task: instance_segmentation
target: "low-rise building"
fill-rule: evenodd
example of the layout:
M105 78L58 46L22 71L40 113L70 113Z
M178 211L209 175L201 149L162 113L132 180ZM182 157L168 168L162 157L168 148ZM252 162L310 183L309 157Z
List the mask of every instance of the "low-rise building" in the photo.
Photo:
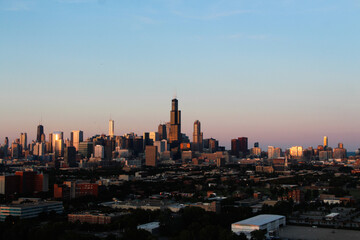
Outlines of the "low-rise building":
M58 201L42 201L37 198L20 198L19 200L10 204L6 205L0 205L0 221L5 221L6 217L12 215L10 216L18 217L21 219L38 217L40 213L49 213L53 211L58 214L61 214L63 211L63 203Z
M68 221L70 222L74 222L78 221L82 223L99 224L110 224L113 219L122 215L124 214L116 214L114 213L108 214L96 212L90 213L92 212L85 212L83 213L78 213L68 214Z
M235 234L240 235L240 233L244 233L247 237L249 240L251 237L251 232L258 230L264 230L265 234L267 238L274 236L278 236L279 228L286 225L286 218L285 216L277 215L263 214L237 222L233 223L231 227L232 230Z

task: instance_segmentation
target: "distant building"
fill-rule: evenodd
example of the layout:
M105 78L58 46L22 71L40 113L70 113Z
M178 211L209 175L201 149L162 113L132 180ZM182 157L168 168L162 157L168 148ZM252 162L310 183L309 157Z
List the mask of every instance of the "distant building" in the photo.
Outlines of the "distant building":
M281 150L280 148L276 148L272 146L268 146L268 159L273 159L282 157L281 156Z
M203 133L201 131L201 124L199 120L197 120L194 122L193 137L192 150L202 152L203 150Z
M109 136L112 137L114 136L114 120L109 120Z
M54 198L57 199L61 199L68 200L80 197L89 195L97 197L98 195L98 184L94 183L75 181L66 181L62 183L64 184L54 184Z
M113 219L122 215L124 214L120 214L110 213L111 214L105 213L89 212L85 212L83 213L78 213L68 214L68 221L70 222L74 222L79 221L80 223L99 224L107 224L111 223Z
M163 139L164 140L154 142L154 146L157 146L158 152L159 154L165 152L165 151L169 151L168 143L167 140Z
M77 166L76 161L76 151L75 147L71 146L67 147L65 147L64 154L64 161L67 165L67 166L71 167L75 167Z
M173 100L172 98L172 108L170 112L170 136L169 141L174 158L179 158L179 153L180 149L179 148L181 141L181 111L178 110L178 101L175 97Z
M219 143L216 139L210 138L209 140L208 138L208 143L210 152L212 153L217 152L219 147Z
M90 158L91 156L91 155L93 152L94 145L93 142L83 142L79 143L79 150L78 152L83 156L81 157Z
M20 144L23 151L27 149L27 133L21 133L20 136Z
M332 150L327 150L323 151L320 151L319 154L319 160L322 161L326 161L332 158ZM328 147L327 149L329 149Z
M75 146L76 151L80 150L79 149L79 143L82 142L83 142L83 131L79 130L75 131L72 131L71 134L71 143L74 148Z
M343 143L339 143L338 146L338 148L335 148L333 151L333 158L336 159L345 159L347 157L347 153L346 149L343 148Z
M145 153L145 162L146 166L153 166L153 167L157 166L158 153L157 146L146 146Z
M94 152L94 156L95 158L104 159L104 146L100 145L96 145L95 148Z
M49 179L47 174L38 174L37 172L29 171L18 171L14 173L16 174L6 175L0 176L0 194L9 195L17 193L20 194L31 194L35 192L48 192Z
M293 158L297 159L302 158L303 154L303 150L302 146L294 146L290 148L290 156Z
M325 150L328 146L328 137L326 136L324 136L324 142L323 140L324 143L323 145L324 147Z
M42 142L42 136L44 133L44 129L42 125L38 125L37 130L37 142Z
M149 138L152 142L152 144L157 141L159 141L159 133L157 132L150 132L149 134Z
M17 143L13 142L15 143L12 143L11 148L11 156L13 159L17 159L21 157L21 146Z
M246 156L248 153L248 138L246 137L240 137L237 139L232 139L231 142L231 154L238 157L246 157Z
M167 133L166 124L159 124L158 129L159 138L160 142L162 140L167 140Z

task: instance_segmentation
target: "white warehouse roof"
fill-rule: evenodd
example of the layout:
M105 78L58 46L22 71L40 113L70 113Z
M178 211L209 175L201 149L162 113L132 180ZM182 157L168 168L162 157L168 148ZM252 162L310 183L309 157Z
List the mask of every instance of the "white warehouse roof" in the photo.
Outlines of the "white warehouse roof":
M250 218L234 223L232 224L237 225L250 225L261 226L270 222L272 222L286 217L284 216L278 215L262 214L264 215L260 215Z

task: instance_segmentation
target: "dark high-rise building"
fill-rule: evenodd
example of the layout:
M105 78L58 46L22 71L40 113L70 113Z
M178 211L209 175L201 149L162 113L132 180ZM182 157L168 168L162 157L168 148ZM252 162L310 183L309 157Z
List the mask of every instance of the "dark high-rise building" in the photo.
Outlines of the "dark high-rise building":
M108 140L105 140L104 149L105 156L105 160L111 161L112 159L112 154L115 149L115 140L112 138Z
M21 149L20 144L19 144L15 142L13 144L12 142L11 149L11 157L15 159L19 159L17 158L21 157Z
M145 153L145 162L146 166L153 166L153 167L157 166L157 161L158 153L157 146L146 146Z
M158 129L159 139L160 141L166 139L167 139L167 137L166 124L159 124Z
M178 159L181 157L180 150L180 145L182 137L181 132L181 111L178 110L178 101L175 97L172 101L172 108L170 112L170 130L169 141L172 154L174 159Z
M93 152L94 147L94 143L92 142L80 142L79 144L79 148L78 152L84 157L86 158L90 158L90 157Z
M210 138L209 141L209 148L210 152L214 153L214 152L218 151L219 144L217 140L212 138Z
M64 153L64 162L70 167L76 167L76 148L71 146L67 146L66 148L65 146Z
M53 152L53 134L51 133L49 133L49 146L47 148L48 153L49 152Z
M146 146L151 145L151 142L149 132L144 132L143 135L143 148L145 151Z
M241 137L237 139L232 139L231 142L231 155L237 156L238 158L241 154L241 157L245 157L248 153L248 138L244 137Z
M181 111L178 110L178 101L176 98L172 100L172 109L170 113L170 138L169 140L170 144L174 142L175 142L179 143L181 140Z
M235 156L239 156L239 143L238 139L232 139L231 142L231 155Z
M27 150L27 133L21 133L20 138L20 144L23 151L26 150Z
M37 142L41 142L42 141L41 137L42 139L42 134L44 134L44 129L42 125L38 125L37 130Z
M203 133L201 131L201 125L199 120L196 120L194 123L193 140L193 147L192 145L193 151L200 151L200 153L203 149Z
M248 154L248 138L246 137L240 137L239 139L238 137L239 145L239 149L242 154L243 158L244 157Z
M133 145L134 153L136 154L144 152L143 143L143 138L144 137L138 136L134 138L133 141Z

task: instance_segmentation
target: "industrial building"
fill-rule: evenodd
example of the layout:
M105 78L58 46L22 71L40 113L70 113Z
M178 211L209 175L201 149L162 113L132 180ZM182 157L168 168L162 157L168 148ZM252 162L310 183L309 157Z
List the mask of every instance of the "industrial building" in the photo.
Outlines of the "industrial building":
M285 216L277 215L263 214L234 223L231 226L232 231L236 234L239 235L240 233L244 233L247 237L249 240L251 237L251 232L255 231L256 230L264 230L266 238L273 237L274 237L278 236L279 230L280 227L286 225L286 218Z

